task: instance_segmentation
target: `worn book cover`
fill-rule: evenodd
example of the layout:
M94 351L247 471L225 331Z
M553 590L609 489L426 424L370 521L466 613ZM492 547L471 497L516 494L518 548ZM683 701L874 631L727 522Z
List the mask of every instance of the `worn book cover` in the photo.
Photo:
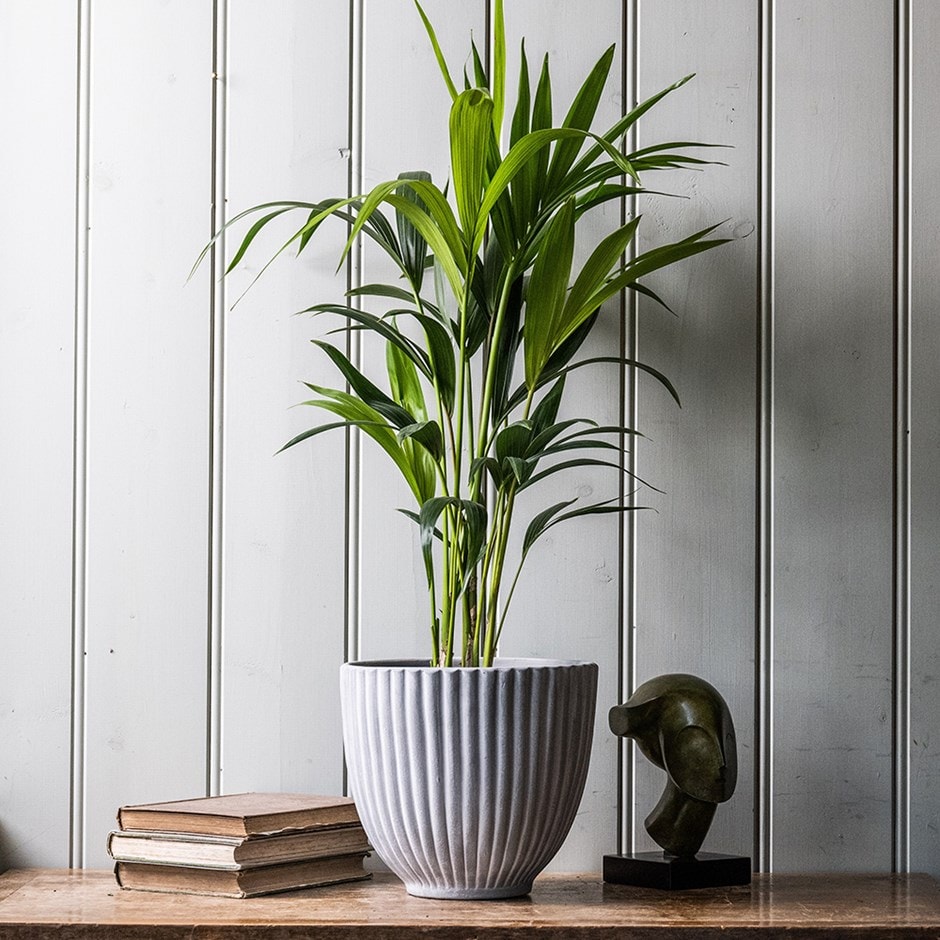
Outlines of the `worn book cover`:
M359 825L359 819L353 800L345 797L278 793L243 793L220 796L121 807L118 813L119 828L165 832L177 832L238 837L344 825Z
M364 830L359 825L342 825L311 830L257 836L235 837L139 830L121 830L110 833L107 844L108 852L114 860L205 867L233 870L257 866L371 851Z
M370 878L371 874L363 869L363 853L245 869L237 871L128 862L118 862L115 867L115 875L118 883L123 889L173 893L210 895L224 897L241 898Z

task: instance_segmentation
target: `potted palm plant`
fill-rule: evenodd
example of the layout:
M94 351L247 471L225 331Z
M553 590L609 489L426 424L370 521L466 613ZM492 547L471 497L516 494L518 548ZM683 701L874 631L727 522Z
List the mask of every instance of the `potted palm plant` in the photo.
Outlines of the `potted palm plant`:
M560 122L555 122L547 56L533 88L523 45L515 107L506 107L505 37L501 2L496 1L491 75L472 45L473 76L458 89L423 10L417 5L453 103L449 115L450 178L442 185L423 172L406 172L360 196L316 202L283 201L250 208L229 224L257 214L230 262L233 269L268 222L290 211L305 217L284 248L304 249L327 219L339 219L351 228L343 257L358 238L368 238L396 265L398 281L357 287L340 303L315 303L306 313L339 315L346 331L367 331L386 348L386 375L368 377L340 344L314 339L335 366L342 383L311 382L308 405L331 416L284 445L288 448L328 431L353 428L379 445L408 485L415 505L401 510L414 521L426 573L430 650L426 662L346 663L341 675L344 733L352 789L374 848L414 894L438 897L506 897L525 893L560 846L577 811L588 765L598 666L590 663L500 660L496 654L516 583L533 546L550 528L575 517L629 510L622 500L580 504L573 500L549 504L526 521L521 540L511 541L519 495L558 473L589 465L624 473L623 444L632 427L601 426L589 417L558 419L568 375L601 362L621 362L642 370L676 396L669 379L648 365L612 356L579 356L604 304L627 288L659 301L641 278L723 242L707 229L642 253L629 253L641 219L631 218L595 245L578 271L573 269L579 220L594 207L643 192L639 178L646 172L705 162L686 153L693 144L662 143L624 154L624 136L643 114L689 79L678 82L633 109L601 134L591 129L615 50L602 54Z

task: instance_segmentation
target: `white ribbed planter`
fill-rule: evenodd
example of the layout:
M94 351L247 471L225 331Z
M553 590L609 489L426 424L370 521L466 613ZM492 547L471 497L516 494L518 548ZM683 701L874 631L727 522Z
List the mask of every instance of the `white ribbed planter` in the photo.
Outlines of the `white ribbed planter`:
M409 894L437 898L505 898L529 893L534 879L558 851L574 819L582 794L590 756L597 683L596 664L537 660L498 660L494 668L432 668L418 662L350 663L340 669L344 738L352 792L369 840L385 863L402 879Z

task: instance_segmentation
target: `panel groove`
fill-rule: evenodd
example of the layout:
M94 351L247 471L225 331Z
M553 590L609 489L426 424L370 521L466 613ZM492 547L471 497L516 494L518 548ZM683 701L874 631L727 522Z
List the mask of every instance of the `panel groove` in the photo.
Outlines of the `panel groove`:
M893 676L894 690L893 752L894 768L893 791L893 842L892 867L894 872L908 872L910 868L911 783L911 489L911 326L912 318L911 289L911 139L912 45L910 0L896 0L895 19L896 30L895 65L895 343L894 528L894 571Z
M757 361L757 400L758 428L756 532L757 553L757 625L755 668L755 741L756 745L754 853L757 871L768 872L773 869L774 639L774 331L775 322L774 287L774 91L775 65L774 44L775 0L762 0L760 11L759 43L760 91L759 99L758 288L759 319Z
M636 513L630 512L620 516L618 533L622 587L618 616L620 655L620 672L618 682L618 700L624 703L632 693L636 684L637 536ZM633 740L623 739L620 744L618 767L619 820L618 852L627 854L636 850L636 748ZM638 102L639 72L639 0L624 0L622 11L621 95L625 114ZM636 359L638 342L637 296L632 290L621 293L621 357ZM621 404L620 425L635 428L638 422L637 369L620 365ZM626 435L621 435L621 451L630 480L634 479L638 471L635 444L625 453ZM633 196L622 200L620 222L624 224L637 213L637 198ZM620 499L635 505L635 496L626 492L626 474L620 474ZM626 151L630 152L637 147L636 126L629 129L625 144ZM636 245L632 242L628 249L628 258L636 256Z
M86 634L87 504L88 352L89 279L90 143L91 104L90 95L91 0L80 0L78 7L78 33L76 127L75 327L74 338L72 581L72 624L70 786L70 830L69 863L71 867L82 867L85 859L84 821L85 815L86 669L85 654Z
M209 508L209 568L207 680L207 732L206 791L210 796L222 792L222 681L224 533L224 440L225 312L228 300L227 283L223 275L226 264L226 239L223 233L213 247L210 266L210 350ZM228 0L214 0L212 29L211 198L210 238L224 228L227 219L226 194L227 62Z
M344 541L345 568L344 659L352 662L361 658L361 438L359 430L350 428L346 432L345 468L346 482L346 511ZM363 161L364 133L364 0L350 0L349 11L350 35L348 150L348 194L362 194L364 176ZM361 237L349 253L346 263L347 291L362 285L363 259ZM349 331L346 342L346 355L359 369L362 365L361 345L358 332ZM344 758L343 775L343 790L348 794L348 778ZM361 302L357 297L348 301L353 306L360 306Z

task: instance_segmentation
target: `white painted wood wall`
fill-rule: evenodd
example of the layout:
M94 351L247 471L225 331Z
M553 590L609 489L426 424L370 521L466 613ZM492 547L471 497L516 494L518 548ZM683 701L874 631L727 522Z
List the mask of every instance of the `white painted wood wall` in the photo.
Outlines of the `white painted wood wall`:
M392 510L406 499L373 449L347 449L341 436L272 456L310 417L290 407L325 365L307 341L320 327L291 313L383 271L368 250L345 275L331 276L343 234L337 226L297 262L278 263L232 312L263 255L220 285L218 257L186 283L191 264L215 227L238 210L267 199L338 196L417 167L444 175L447 98L410 0L0 0L0 865L105 865L104 841L118 804L251 788L340 792L343 782L336 671L344 656L424 655L423 592L409 523ZM641 821L659 793L659 776L606 732L605 712L636 682L665 671L695 671L723 690L738 724L741 772L737 795L719 811L707 848L752 854L761 869L940 871L940 506L939 129L940 5L930 0L595 0L506 0L512 52L524 33L531 62L551 51L559 109L605 46L616 40L619 52L602 119L693 70L698 78L648 117L638 137L727 142L726 166L673 177L671 190L693 198L646 202L647 240L722 219L739 240L656 281L680 314L675 320L644 307L622 338L673 378L685 403L678 411L655 386L639 383L640 472L668 491L622 530L612 518L571 525L541 547L518 598L505 652L595 659L601 666L599 721L583 809L555 867L589 870L618 845L649 847ZM487 3L427 0L447 54L461 62L471 33L486 43ZM631 411L630 378L600 370L577 389L570 411ZM559 488L571 496L609 483L584 474ZM616 308L601 342L620 343Z

